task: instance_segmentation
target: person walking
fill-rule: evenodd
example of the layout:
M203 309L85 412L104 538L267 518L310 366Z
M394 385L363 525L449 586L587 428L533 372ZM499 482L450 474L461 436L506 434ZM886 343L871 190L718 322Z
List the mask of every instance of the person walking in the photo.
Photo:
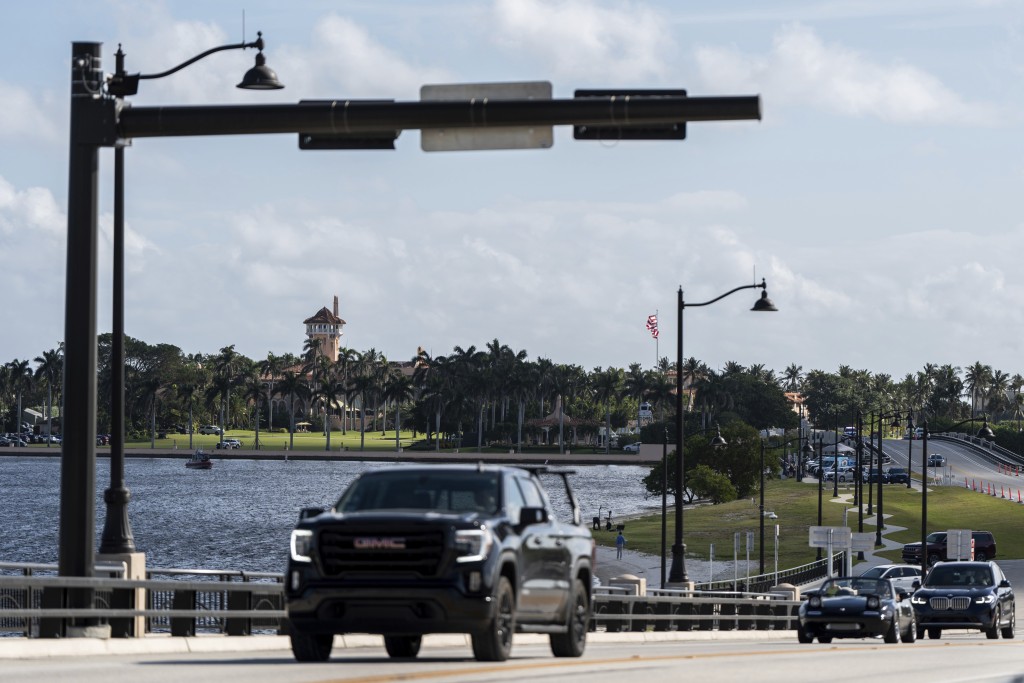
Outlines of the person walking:
M617 559L622 559L623 551L626 544L626 540L623 535L622 531L619 531L618 535L616 539Z

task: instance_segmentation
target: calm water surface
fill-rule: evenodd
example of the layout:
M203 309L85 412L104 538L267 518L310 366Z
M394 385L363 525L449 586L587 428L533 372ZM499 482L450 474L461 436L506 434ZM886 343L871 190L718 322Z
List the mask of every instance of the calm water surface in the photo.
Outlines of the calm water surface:
M202 471L186 470L183 459L126 459L126 481L132 495L128 513L137 549L147 553L147 567L222 569L283 572L290 533L303 506L330 507L354 476L366 470L398 466L390 463L265 461L250 460L216 461L213 470ZM60 459L53 457L1 457L0 466L0 561L56 563L58 558ZM650 471L645 466L572 466L571 481L582 508L584 522L601 513L603 519L611 507L614 518L660 509L660 497L648 497L640 480ZM98 459L97 471L96 540L98 545L105 516L102 493L109 485L108 460ZM565 515L568 508L559 478L545 479L553 504Z

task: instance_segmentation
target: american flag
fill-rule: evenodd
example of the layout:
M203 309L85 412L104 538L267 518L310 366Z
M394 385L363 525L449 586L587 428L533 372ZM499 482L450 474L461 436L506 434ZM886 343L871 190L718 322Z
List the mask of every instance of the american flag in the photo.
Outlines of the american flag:
M657 315L649 315L647 319L646 328L650 331L653 338L657 339L659 335Z

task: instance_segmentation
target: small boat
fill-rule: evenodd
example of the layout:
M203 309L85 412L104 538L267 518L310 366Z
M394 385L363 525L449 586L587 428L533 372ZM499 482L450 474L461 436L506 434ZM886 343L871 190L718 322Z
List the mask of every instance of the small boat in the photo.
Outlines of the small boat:
M190 459L186 461L185 466L191 469L211 469L213 465L213 462L205 451L201 449L197 449L193 454Z

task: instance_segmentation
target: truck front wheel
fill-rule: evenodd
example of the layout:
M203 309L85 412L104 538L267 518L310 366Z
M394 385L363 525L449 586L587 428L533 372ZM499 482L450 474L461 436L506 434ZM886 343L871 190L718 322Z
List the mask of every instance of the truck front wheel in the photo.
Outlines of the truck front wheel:
M565 633L550 634L550 645L553 655L557 657L581 657L584 651L589 623L589 597L582 581L577 578L574 583L567 616L566 625L567 629Z
M291 647L296 660L302 662L323 662L329 659L333 643L333 634L304 634L293 629L290 635Z
M484 629L471 635L472 647L475 658L479 661L505 661L509 657L512 647L512 641L515 624L515 597L511 584L507 578L503 576L499 580L495 598L497 613Z

